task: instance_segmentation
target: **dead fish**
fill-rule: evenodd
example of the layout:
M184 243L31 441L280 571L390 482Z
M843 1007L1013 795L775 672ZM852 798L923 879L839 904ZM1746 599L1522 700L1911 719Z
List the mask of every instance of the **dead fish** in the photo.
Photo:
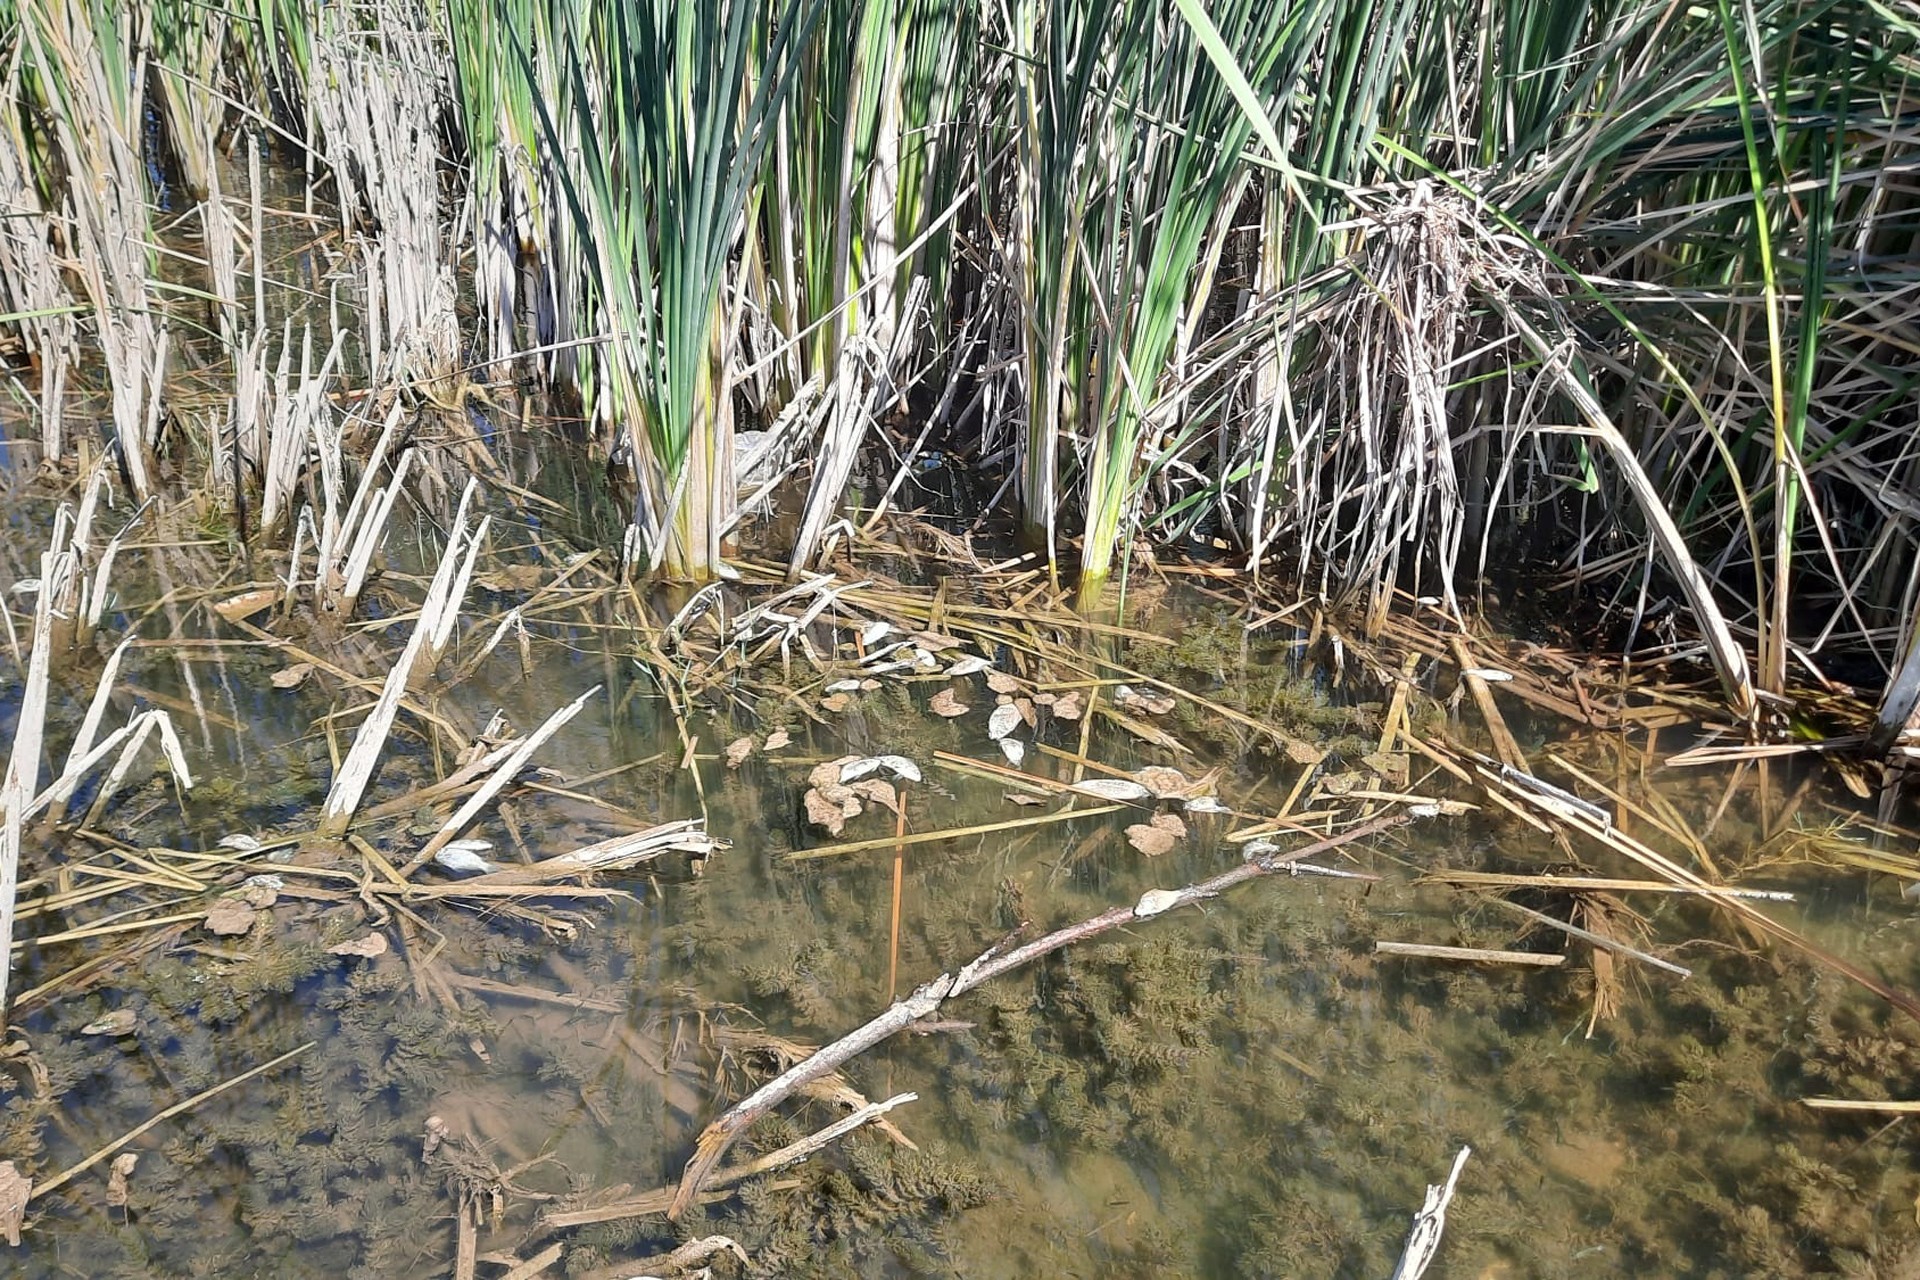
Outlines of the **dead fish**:
M452 841L434 856L435 863L448 872L459 875L488 874L496 870L495 866L480 855L482 851L491 849L491 842L475 839Z

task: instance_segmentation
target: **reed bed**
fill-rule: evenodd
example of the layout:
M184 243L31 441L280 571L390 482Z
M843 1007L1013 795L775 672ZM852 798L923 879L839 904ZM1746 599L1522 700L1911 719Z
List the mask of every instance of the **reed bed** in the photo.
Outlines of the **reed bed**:
M1646 0L1575 6L1365 0L1300 8L1161 0L1040 0L1001 8L947 0L720 0L693 6L539 0L320 6L283 0L240 15L164 4L21 6L4 27L16 89L0 165L8 323L40 365L44 456L68 446L61 402L82 333L103 353L123 468L143 495L169 465L164 377L185 290L161 285L151 213L177 186L204 205L206 285L223 345L253 384L306 343L235 306L247 229L222 196L265 145L294 160L342 218L325 248L352 341L320 380L390 398L460 409L472 384L507 376L583 407L630 507L628 562L679 579L726 577L738 559L740 431L772 431L802 517L772 548L796 582L823 554L840 522L893 502L925 451L967 459L982 503L1096 608L1144 550L1201 546L1380 620L1397 587L1457 606L1501 564L1559 569L1636 628L1674 603L1702 633L1736 710L1810 682L1886 683L1912 651L1920 572L1904 552L1920 497L1913 410L1913 99L1920 20L1910 5L1745 3L1675 12ZM284 494L308 463L302 430L269 462L256 390L242 406L236 504L264 485L265 528L293 516ZM158 105L151 139L136 127L146 92Z

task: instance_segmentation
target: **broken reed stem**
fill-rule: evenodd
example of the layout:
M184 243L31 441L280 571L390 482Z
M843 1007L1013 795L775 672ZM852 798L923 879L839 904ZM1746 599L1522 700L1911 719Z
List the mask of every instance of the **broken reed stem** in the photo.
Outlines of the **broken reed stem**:
M1540 967L1557 967L1565 964L1567 957L1564 953L1540 953L1466 947L1435 944L1410 943L1380 940L1375 943L1375 954L1397 955L1421 958Z
M888 1001L897 999L898 958L903 876L904 868L905 807L903 798L896 810L896 826L892 881L890 924Z
M318 1041L309 1041L273 1059L201 1092L160 1112L79 1162L34 1187L28 1199L36 1199L58 1188L134 1141L155 1127L225 1091L272 1070L315 1047Z
M942 974L852 1032L801 1061L730 1108L701 1134L667 1213L677 1219L709 1183L716 1166L738 1134L800 1088L824 1076L913 1023L933 1015L944 1002L1059 949L1139 920L1218 895L1248 880L1287 871L1288 865L1414 821L1412 813L1387 815L1293 851L1272 853L1177 891L1149 891L1135 906L1122 906L1006 951L997 943L953 975Z
M897 836L881 837L789 852L786 856L789 861L811 860L894 845L902 846L941 841L1101 815L1128 807L1120 804L1108 804L1086 809L1062 811L1013 820Z
M596 685L556 712L525 738L451 818L400 871L402 876L408 876L450 843L518 773L535 751L579 713L588 700L600 692L602 686Z
M34 637L8 766L0 790L0 885L0 1029L6 1024L22 831L27 809L37 788L47 700L52 641L52 587L61 568L78 573L77 559L71 551L41 556L41 587L36 600Z
M1692 970L1667 961L1624 943L1505 899L1496 897L1491 900L1498 905L1503 906L1599 948L1629 957L1684 978L1692 977Z

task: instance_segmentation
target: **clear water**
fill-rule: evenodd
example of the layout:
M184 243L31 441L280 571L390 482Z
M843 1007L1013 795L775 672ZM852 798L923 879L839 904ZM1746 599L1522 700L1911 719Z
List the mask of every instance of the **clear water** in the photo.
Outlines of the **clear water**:
M1587 1035L1594 981L1584 946L1558 971L1375 957L1375 939L1560 949L1484 900L1418 880L1432 867L1562 870L1565 858L1528 829L1478 816L1436 820L1367 846L1352 862L1381 881L1269 880L1069 950L948 1006L948 1030L896 1038L850 1066L846 1082L870 1098L918 1093L890 1116L917 1152L870 1130L674 1225L657 1217L546 1234L536 1218L551 1197L673 1183L701 1126L769 1071L768 1038L824 1044L886 1007L894 854L886 847L808 862L785 856L827 840L802 817L805 773L823 758L888 750L920 760L928 778L905 789L910 832L1034 818L999 784L938 766L934 750L994 761L979 676L955 683L976 709L950 722L923 710L938 682L888 687L816 726L759 683L722 691L691 717L699 790L668 704L639 666L613 596L536 623L529 675L508 645L434 705L475 729L498 706L524 727L598 682L607 688L538 758L582 798L524 794L477 826L505 858L552 856L633 824L700 814L733 846L698 869L672 858L615 883L631 901L526 903L539 915L420 902L382 928L395 947L375 960L333 958L323 948L373 927L358 903L282 898L246 938L216 938L189 924L22 952L16 990L106 955L106 966L15 1018L32 1055L8 1064L6 1152L45 1173L66 1167L169 1105L312 1040L304 1055L143 1134L126 1210L107 1204L105 1163L33 1205L26 1241L8 1260L20 1275L426 1276L450 1274L458 1186L420 1157L429 1115L442 1118L475 1178L512 1173L478 1247L525 1258L555 1240L567 1255L549 1274L590 1274L716 1231L739 1240L755 1274L1386 1276L1426 1184L1474 1147L1433 1276L1902 1274L1920 1256L1915 1171L1902 1124L1807 1111L1802 1095L1913 1097L1920 1072L1912 1031L1871 996L1677 898L1634 895L1651 940L1696 970L1689 981L1622 963L1619 1007ZM133 654L114 715L146 700L174 706L202 783L183 810L157 780L118 801L102 827L134 845L208 850L222 835L306 828L356 720L324 721L363 700L323 674L288 692L267 681L288 659L261 649L152 646ZM1037 932L1212 875L1239 859L1225 818L1203 818L1171 854L1150 860L1127 845L1120 816L1097 816L907 846L902 859L898 990L960 965L1024 922ZM1293 677L1282 645L1223 660L1234 625L1181 598L1136 620L1181 644L1188 672L1359 752L1379 709ZM1768 908L1900 984L1913 979L1913 917L1891 881L1776 860L1751 881L1801 889L1800 903ZM217 547L137 551L114 626L159 639L233 637L197 604L150 607L185 584L234 586ZM1235 804L1271 812L1300 768L1205 719L1178 726ZM298 618L281 629L347 668L381 675L405 627L333 637L302 632ZM792 1103L735 1148L744 1157L820 1128L842 1111L818 1100ZM1756 859L1758 794L1730 800L1713 840L1723 866ZM536 561L509 518L476 615L526 598L502 564ZM434 777L432 756L407 735L388 757L370 804ZM1666 801L1703 828L1725 779L1651 774ZM735 734L782 725L795 742L731 770L718 755ZM100 849L54 836L30 847L29 869L100 864ZM62 754L93 677L77 670L60 681L53 752ZM1120 768L1167 758L1104 726L1088 754ZM425 830L408 814L366 830L391 861L405 858ZM402 613L418 585L396 573L369 604L372 617ZM1594 765L1620 756L1619 740L1561 738L1553 748ZM117 1008L136 1014L136 1033L115 1039L80 1030ZM1801 798L1803 830L1845 810L1819 788ZM886 837L892 815L867 813L845 839ZM1043 739L1075 752L1078 726L1056 723ZM1026 767L1051 776L1072 766L1037 754Z

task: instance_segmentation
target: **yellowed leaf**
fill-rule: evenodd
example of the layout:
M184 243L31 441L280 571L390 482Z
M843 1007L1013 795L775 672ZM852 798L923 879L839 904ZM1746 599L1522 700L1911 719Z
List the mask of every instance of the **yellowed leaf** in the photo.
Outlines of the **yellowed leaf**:
M933 695L929 702L929 709L938 715L948 718L955 718L966 714L970 708L959 701L954 691L950 688L941 690Z

